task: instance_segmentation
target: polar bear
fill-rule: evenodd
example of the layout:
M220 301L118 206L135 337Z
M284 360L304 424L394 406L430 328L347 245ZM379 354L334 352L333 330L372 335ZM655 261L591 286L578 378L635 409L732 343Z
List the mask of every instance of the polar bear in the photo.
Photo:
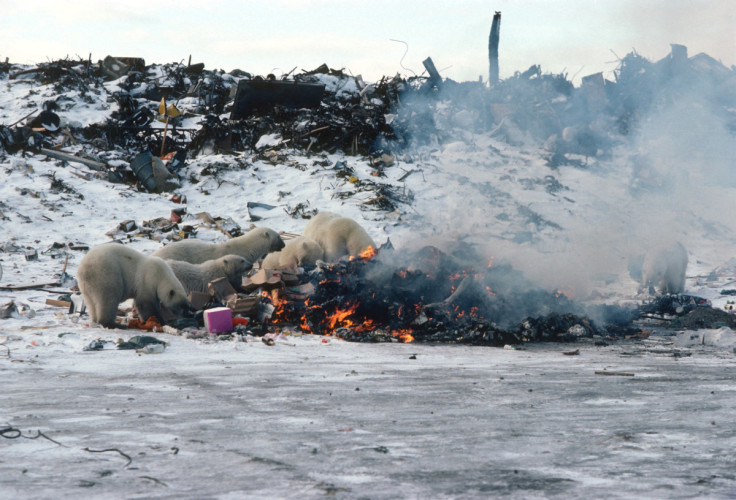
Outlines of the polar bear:
M655 287L659 287L659 291L663 294L672 293L680 293L684 290L686 271L688 260L687 251L681 243L675 242L670 244L654 247L646 253L642 266L642 285L649 288L649 293L655 293Z
M221 243L211 243L195 239L187 239L171 243L155 251L152 255L164 259L183 261L195 264L200 264L206 261L220 258L230 254L240 255L253 264L269 253L284 248L284 242L276 231L268 228L255 228L245 234Z
M118 305L125 300L133 298L140 318L145 321L153 315L164 324L161 312L162 305L179 317L190 307L184 288L165 261L159 258L146 255L119 243L108 243L93 248L84 257L80 263L77 273L78 284L92 321L109 328L126 328L115 321Z
M368 233L353 219L330 212L320 212L307 223L303 232L303 236L314 239L323 249L325 260L333 262L346 255L357 257L369 247L376 248L375 243Z
M167 259L166 262L173 271L178 280L180 281L187 293L192 291L201 292L207 292L209 282L223 277L227 278L230 283L237 287L241 285L241 278L244 273L252 269L252 264L246 259L238 255L231 254L217 259L206 261L200 264L192 264L188 262Z
M324 259L324 252L321 246L317 242L310 238L304 236L300 236L286 242L284 248L280 251L271 253L266 256L261 267L265 269L275 269L294 266L309 267L315 267L317 260Z

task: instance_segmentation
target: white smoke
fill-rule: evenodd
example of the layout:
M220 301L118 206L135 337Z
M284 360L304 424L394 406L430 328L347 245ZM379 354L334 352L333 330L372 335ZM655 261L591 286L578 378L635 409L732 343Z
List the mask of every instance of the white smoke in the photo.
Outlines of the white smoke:
M608 156L588 158L573 156L580 164L550 169L541 159L541 142L520 130L512 116L484 125L484 109L492 105L480 98L471 114L467 102L459 103L429 95L426 103L413 102L433 110L435 123L415 123L414 128L426 127L424 135L435 134L432 146L416 146L416 156L423 156L423 181L416 176L411 186L416 195L415 210L405 215L412 228L395 242L400 247L414 248L431 243L452 254L473 243L485 261L491 257L510 263L543 289L560 288L578 297L587 297L593 288L608 285L627 286L632 294L636 285L627 275L630 261L663 241L681 241L691 256L691 263L719 264L736 254L736 218L731 215L736 185L736 141L733 134L734 110L725 106L736 78L688 72L685 78L658 79L659 88L647 88L653 93L629 96L638 106L627 135L617 136ZM581 105L577 92L568 99L569 107L581 106L579 115L568 114L569 125L610 123L614 117L610 108L599 108L595 117ZM560 191L550 191L549 176L562 187ZM714 85L714 81L725 81L728 85ZM441 183L439 190L430 185Z

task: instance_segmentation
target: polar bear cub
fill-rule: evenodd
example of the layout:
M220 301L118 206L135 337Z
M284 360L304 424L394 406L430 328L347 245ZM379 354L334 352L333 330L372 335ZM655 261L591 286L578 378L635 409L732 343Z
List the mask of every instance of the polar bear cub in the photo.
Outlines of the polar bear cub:
M284 247L281 251L269 253L265 258L261 267L265 269L277 269L287 267L314 267L317 261L324 259L324 252L321 246L317 242L310 238L304 236L300 236L286 242Z
M118 243L108 243L93 248L86 254L80 263L77 273L78 284L92 321L109 328L126 328L115 321L118 305L125 300L133 298L140 318L145 321L153 315L164 324L161 312L162 305L179 317L189 308L186 291L165 261L157 257L148 256L133 249Z
M178 280L180 281L187 293L192 291L199 292L207 292L209 283L214 280L225 277L232 285L239 286L241 283L241 278L244 273L252 269L252 264L246 259L238 255L231 254L217 259L206 261L200 264L192 264L188 262L167 259L166 263L170 266Z
M655 287L659 287L659 291L663 294L672 293L681 293L684 289L688 259L687 251L681 243L676 242L651 248L646 254L642 266L642 286L649 287L650 293L656 292Z
M333 262L344 256L358 256L370 247L376 248L375 242L365 230L353 219L330 212L320 212L307 223L303 232L303 236L313 239L323 248L325 261Z
M230 254L239 255L252 263L256 262L268 253L284 249L284 242L275 230L267 228L255 228L245 234L221 243L211 243L195 239L187 239L171 243L155 251L152 255L160 258L188 262L194 264L200 264L206 261L220 258Z

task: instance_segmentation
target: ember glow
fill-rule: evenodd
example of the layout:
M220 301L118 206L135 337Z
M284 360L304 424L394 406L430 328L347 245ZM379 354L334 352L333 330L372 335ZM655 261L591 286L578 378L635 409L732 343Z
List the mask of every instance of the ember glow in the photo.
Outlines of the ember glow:
M562 297L573 299L575 298L575 294L574 291L570 290L557 289L555 292L555 296L559 298Z

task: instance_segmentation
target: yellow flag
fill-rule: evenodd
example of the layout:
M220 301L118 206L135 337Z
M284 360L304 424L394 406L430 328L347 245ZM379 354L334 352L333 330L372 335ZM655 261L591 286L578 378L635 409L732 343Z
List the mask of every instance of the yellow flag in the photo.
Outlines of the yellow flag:
M162 115L166 114L166 106L165 99L166 98L162 97L159 107L159 115Z
M180 112L172 102L166 109L166 114L170 117L174 117L179 116Z

